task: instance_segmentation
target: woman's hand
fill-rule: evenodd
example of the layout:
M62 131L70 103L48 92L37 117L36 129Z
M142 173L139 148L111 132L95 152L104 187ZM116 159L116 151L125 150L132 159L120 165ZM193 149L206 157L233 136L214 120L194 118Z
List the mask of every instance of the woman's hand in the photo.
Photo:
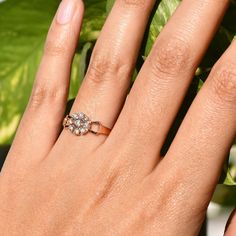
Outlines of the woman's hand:
M104 125L114 128L109 136L97 136L91 133L79 137L66 130L60 131L67 99L71 63L76 46L81 25L84 6L80 0L63 0L50 29L41 63L30 100L0 177L0 230L2 236L73 235L137 235L186 236L198 234L224 162L236 134L236 43L234 42L214 67L207 81L193 103L172 144L163 160L160 155L160 151L194 74L229 4L228 0L184 0L158 38L149 56L146 60L129 95L126 99L132 73L148 19L155 1L151 0L117 0L107 20L93 52L89 68L72 109L71 113L82 111L93 120L100 120ZM227 232L227 236L236 235L236 220L232 220Z

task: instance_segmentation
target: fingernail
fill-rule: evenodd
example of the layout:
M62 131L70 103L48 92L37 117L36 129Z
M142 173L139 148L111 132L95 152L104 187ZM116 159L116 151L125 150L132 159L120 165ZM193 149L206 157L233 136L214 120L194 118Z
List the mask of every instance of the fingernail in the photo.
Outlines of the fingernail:
M57 14L57 22L60 24L68 24L72 19L74 13L75 7L74 0L62 0L62 2L60 4Z

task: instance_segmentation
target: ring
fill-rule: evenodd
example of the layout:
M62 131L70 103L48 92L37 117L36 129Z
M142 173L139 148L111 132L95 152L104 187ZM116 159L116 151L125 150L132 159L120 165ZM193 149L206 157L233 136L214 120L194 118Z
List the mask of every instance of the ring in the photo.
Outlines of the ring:
M80 136L85 135L90 132L96 135L109 135L111 131L112 130L102 125L101 122L97 121L91 121L88 116L83 113L84 112L78 112L80 113L75 113L71 115L67 115L64 119L63 122L63 126L64 128L69 130L72 133L77 136ZM95 130L92 128L96 127L96 129Z

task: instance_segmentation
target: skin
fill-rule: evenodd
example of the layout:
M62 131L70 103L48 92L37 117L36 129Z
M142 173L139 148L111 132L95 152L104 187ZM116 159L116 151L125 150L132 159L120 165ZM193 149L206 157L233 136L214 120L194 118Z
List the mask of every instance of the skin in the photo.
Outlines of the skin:
M83 111L93 120L100 120L104 125L114 128L109 136L96 136L90 133L81 137L74 136L66 129L60 133L68 92L70 68L80 31L84 9L81 0L63 0L63 4L73 2L73 18L68 22L62 24L58 19L58 12L54 19L47 38L43 57L36 78L32 94L0 176L0 230L2 236L53 235L86 235L140 235L144 236L159 235L171 236L176 235L198 235L209 203L220 175L222 166L236 134L236 41L231 45L214 67L209 77L190 108L166 156L162 160L160 150L184 97L195 71L207 48L229 4L228 0L183 0L181 4L159 36L131 91L127 97L131 76L148 19L155 1L149 0L117 0L105 24L95 47L88 70L71 112ZM236 234L236 218L232 217L225 236L232 236Z

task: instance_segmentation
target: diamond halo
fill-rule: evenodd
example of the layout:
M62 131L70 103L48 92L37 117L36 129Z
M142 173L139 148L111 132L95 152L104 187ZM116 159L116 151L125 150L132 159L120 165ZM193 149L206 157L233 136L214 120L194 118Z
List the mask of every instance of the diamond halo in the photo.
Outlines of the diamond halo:
M84 113L80 112L79 113L75 113L69 116L67 119L66 123L68 126L67 128L73 133L77 136L79 136L87 134L91 128L91 123L92 123L90 119Z
M86 134L89 132L90 132L96 135L104 135L108 136L110 134L111 130L111 129L105 126L99 121L91 121L87 115L86 116L83 112L79 112L77 113L76 113L69 115L66 116L63 121L63 127L68 130L73 134L77 136L81 136Z

